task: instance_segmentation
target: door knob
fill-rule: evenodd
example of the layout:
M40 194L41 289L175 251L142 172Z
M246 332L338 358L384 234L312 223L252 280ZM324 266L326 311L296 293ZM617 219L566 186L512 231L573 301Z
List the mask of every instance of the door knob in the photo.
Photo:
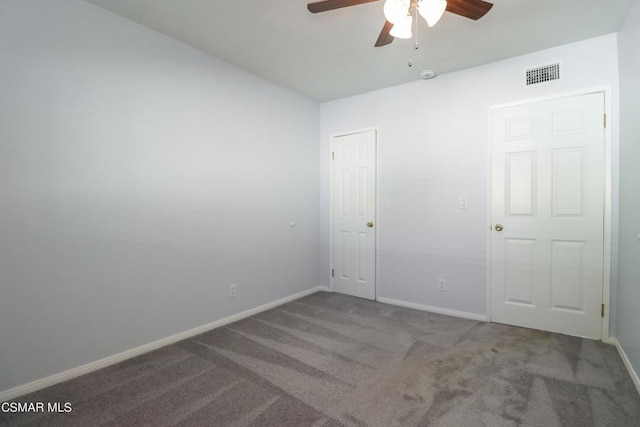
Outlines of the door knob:
M495 226L495 230L498 231L502 231L503 229L503 225L501 224L496 224Z
M367 227L371 228L375 225L374 224L373 222L369 222L365 225L367 225Z

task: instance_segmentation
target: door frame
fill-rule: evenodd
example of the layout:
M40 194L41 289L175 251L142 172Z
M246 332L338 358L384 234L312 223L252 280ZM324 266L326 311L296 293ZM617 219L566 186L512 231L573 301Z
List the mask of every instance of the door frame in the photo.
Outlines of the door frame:
M378 232L379 226L378 215L379 193L379 150L380 132L378 127L369 127L355 130L335 133L330 134L330 156L334 153L334 144L336 138L344 136L373 131L375 132L375 166L376 170L375 183L375 194L374 223L375 253L374 257L375 261L375 271L374 300L378 301L379 263L378 255L379 251ZM334 268L334 206L333 200L334 198L334 160L330 158L329 191L329 215L330 219L329 224L329 260L330 262L329 271ZM334 293L334 278L330 273L329 277L330 291Z
M492 165L491 161L492 145L492 132L491 119L494 109L517 106L569 97L599 93L603 93L605 102L604 109L607 119L604 138L605 146L605 185L604 216L603 266L602 301L605 311L605 315L602 319L601 332L603 342L614 343L609 333L611 310L611 277L612 255L612 242L613 236L612 221L613 161L618 161L619 153L617 146L614 159L613 143L613 127L617 128L618 118L613 116L613 110L612 97L613 89L611 85L607 85L588 89L559 93L502 104L490 105L487 114L487 145L485 162L486 168L487 191L486 196L487 215L486 240L486 305L488 321L492 321L491 317L492 313L491 298L492 289L491 284L491 254L492 182ZM617 257L613 261L617 262Z

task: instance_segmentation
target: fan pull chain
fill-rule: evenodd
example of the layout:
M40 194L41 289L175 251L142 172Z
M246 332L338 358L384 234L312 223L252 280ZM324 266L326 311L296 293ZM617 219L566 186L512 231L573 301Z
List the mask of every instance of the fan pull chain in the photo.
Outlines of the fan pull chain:
M416 2L416 6L414 8L414 14L415 32L414 30L415 37L415 41L414 48L415 50L419 49L418 30L418 6Z
M414 15L414 20L413 18L414 24L414 50L418 50L419 48L418 33L418 20L417 5L417 1L416 3L416 7L415 5L413 9ZM412 59L409 59L408 66L410 69L413 65L413 63Z

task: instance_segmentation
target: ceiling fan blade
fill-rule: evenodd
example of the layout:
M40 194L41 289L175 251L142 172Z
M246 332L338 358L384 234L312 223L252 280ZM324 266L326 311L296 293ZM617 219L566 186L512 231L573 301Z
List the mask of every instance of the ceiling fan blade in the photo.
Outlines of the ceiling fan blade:
M480 0L448 0L447 3L446 11L474 20L477 20L483 17L493 6L493 4Z
M390 35L390 32L393 26L392 22L386 21L377 40L375 44L375 47L379 47L387 45L394 41L394 37Z
M326 0L307 4L308 10L312 13L316 13L328 11L341 8L348 7L371 2L379 0Z

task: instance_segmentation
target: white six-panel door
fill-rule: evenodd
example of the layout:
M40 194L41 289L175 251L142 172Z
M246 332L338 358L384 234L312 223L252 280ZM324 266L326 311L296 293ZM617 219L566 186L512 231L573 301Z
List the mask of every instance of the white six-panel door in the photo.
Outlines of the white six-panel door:
M376 178L376 131L367 131L333 138L333 281L334 291L364 298L375 299L376 268L375 264Z
M601 338L601 312L603 281L605 172L604 94L594 93L496 109L492 110L491 158L492 162L491 199L492 224L491 239L491 321L592 338Z

